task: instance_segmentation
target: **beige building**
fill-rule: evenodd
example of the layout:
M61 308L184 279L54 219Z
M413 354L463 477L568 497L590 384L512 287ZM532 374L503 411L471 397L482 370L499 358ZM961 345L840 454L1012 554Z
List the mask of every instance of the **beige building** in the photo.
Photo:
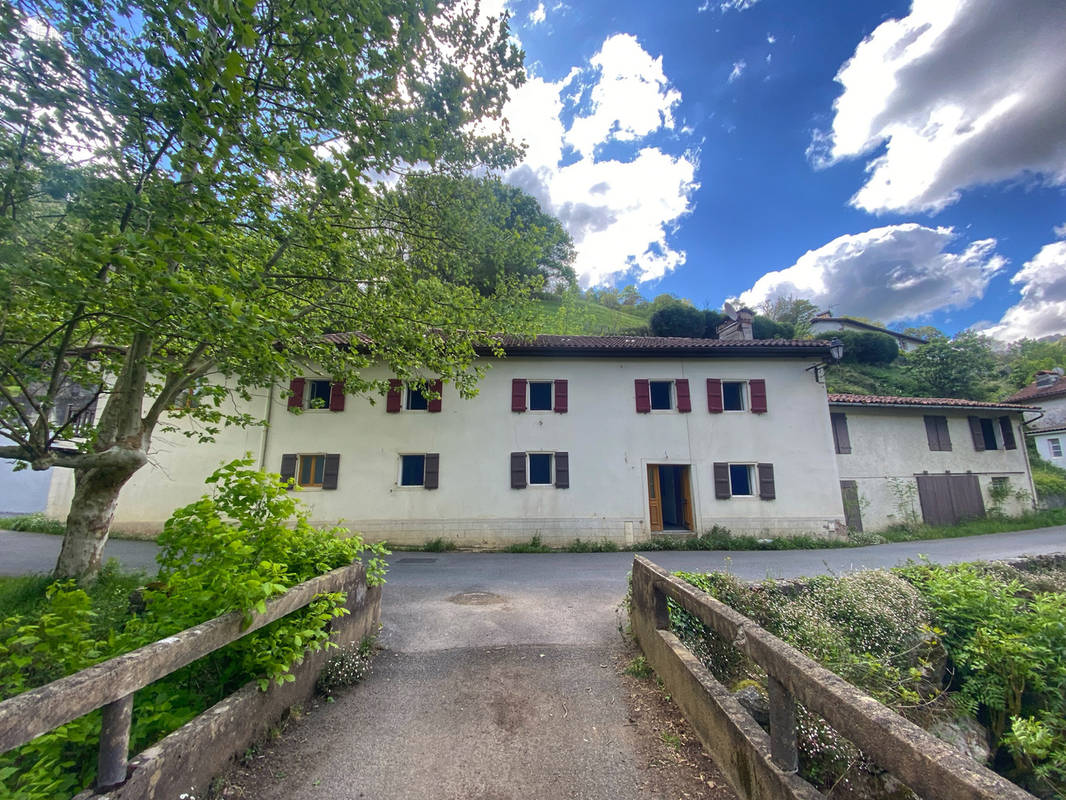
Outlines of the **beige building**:
M988 403L948 398L916 398L839 394L829 394L829 410L842 494L849 528L874 530L905 523L949 524L960 519L996 511L1013 516L1032 509L1035 496L1024 441L1023 414L1038 412L1034 407L1002 403Z
M1007 398L1005 402L1016 403L1039 403L1043 413L1029 420L1027 427L1027 435L1032 438L1037 451L1043 459L1058 467L1066 468L1066 379L1062 367L1051 370L1041 371L1037 373L1033 382L1015 394Z

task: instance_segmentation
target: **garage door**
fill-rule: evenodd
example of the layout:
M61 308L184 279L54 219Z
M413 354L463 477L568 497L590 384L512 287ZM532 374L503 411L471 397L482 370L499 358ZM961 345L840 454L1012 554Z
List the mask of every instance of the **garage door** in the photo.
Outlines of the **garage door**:
M932 525L949 525L965 519L984 516L985 512L981 490L977 476L972 474L945 474L941 475L922 475L916 476L924 523Z

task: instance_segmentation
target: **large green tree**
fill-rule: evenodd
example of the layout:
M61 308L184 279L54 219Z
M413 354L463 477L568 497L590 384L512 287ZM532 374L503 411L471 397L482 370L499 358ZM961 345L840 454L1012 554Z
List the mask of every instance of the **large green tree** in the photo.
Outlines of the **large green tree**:
M425 266L465 248L473 255L486 235L478 218L435 214L414 204L398 215L398 196L415 194L418 171L454 176L512 163L517 153L502 135L484 133L523 74L521 53L509 42L506 20L480 21L475 6L444 6L434 0L158 0L47 0L0 7L0 432L0 456L40 468L73 469L75 489L56 575L87 576L96 570L121 488L148 459L153 434L186 392L200 386L206 401L180 412L198 418L207 437L221 424L254 422L224 402L316 364L354 393L382 389L362 375L367 364L384 362L402 377L422 369L442 376L467 393L476 383L475 347L493 344L492 332L515 326L526 275L502 277L487 296L468 274L457 279ZM103 406L84 439L72 437L73 423L95 399ZM359 332L342 348L322 337L330 330Z
M994 390L991 380L995 364L993 352L988 338L967 329L950 338L942 335L932 338L930 342L903 356L903 369L907 378L914 382L915 393L926 396L961 398L980 400L988 399Z

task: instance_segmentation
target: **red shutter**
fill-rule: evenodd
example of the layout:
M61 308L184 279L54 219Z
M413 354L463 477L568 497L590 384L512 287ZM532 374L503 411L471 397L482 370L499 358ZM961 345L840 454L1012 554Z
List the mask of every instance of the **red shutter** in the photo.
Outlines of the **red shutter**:
M715 462L713 465L713 475L715 491L715 497L718 499L727 499L731 498L731 489L729 469L729 464L725 462Z
M336 412L344 411L345 406L345 395L344 384L341 382L332 382L330 389L329 410Z
M554 454L555 478L555 488L566 489L570 487L569 474L569 465L568 452L557 452Z
M764 500L772 500L776 498L773 465L768 463L758 463L757 468L759 487L759 497Z
M526 452L512 452L510 458L511 470L511 489L523 489L527 487L526 472Z
M648 379L635 379L635 387L636 409L637 413L650 413L651 409L650 387L650 383Z
M433 380L429 385L429 389L437 395L436 399L429 400L427 404L427 411L430 413L439 413L442 409L442 397L443 383L441 379Z
M675 383L677 399L677 410L681 413L687 413L691 412L691 399L688 379L676 379Z
M297 454L284 454L282 457L280 471L282 482L285 483L288 489L292 489L295 478L297 463Z
M761 379L751 379L749 382L751 406L751 413L767 413L767 395L766 391L765 380Z
M290 381L290 394L288 398L287 405L289 409L303 408L305 385L305 378L295 378Z
M514 378L512 381L512 387L511 408L512 412L526 412L526 389L527 383L526 379Z
M336 490L337 488L339 473L339 454L327 454L324 458L323 478L322 487L323 490Z
M719 379L709 378L707 381L707 391L708 409L710 413L722 413L724 409L722 386L722 381Z
M557 413L567 413L568 409L568 381L564 379L559 379L554 381L554 411Z
M424 463L424 489L431 490L439 489L439 454L435 453L426 453Z
M400 379L389 379L389 388L387 396L386 409L387 413L397 413L401 410L402 404L403 384Z

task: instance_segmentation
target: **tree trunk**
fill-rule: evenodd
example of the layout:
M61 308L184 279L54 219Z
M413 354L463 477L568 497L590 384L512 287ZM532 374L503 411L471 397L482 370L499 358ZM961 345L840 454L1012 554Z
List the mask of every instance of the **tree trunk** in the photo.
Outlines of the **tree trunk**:
M118 463L74 469L75 490L66 524L66 530L60 554L53 574L54 578L76 578L83 582L92 580L100 569L102 555L116 507L120 491L124 485L147 460L142 452L139 459L135 457Z

